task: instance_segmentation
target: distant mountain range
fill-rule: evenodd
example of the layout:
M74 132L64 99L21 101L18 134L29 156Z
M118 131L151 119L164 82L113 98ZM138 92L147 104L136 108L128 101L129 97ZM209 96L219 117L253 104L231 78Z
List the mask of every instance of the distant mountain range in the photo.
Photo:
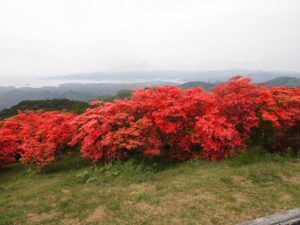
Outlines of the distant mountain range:
M299 78L291 77L280 77L261 83L265 86L275 86L294 87L300 87L300 80ZM195 82L188 82L180 85L178 85L184 89L187 89L195 87L200 87L206 90L210 90L213 87L219 84L217 83L210 83L198 81L193 81Z
M265 83L267 84L264 85L269 86L277 86L294 87L300 87L300 80L299 78L291 77L280 77L273 79Z
M265 71L248 70L236 69L230 70L219 70L197 71L153 71L145 72L141 71L139 72L107 73L103 72L85 73L67 75L47 78L48 79L52 79L85 80L94 80L103 81L107 80L126 81L148 81L159 80L163 81L184 82L198 81L209 82L215 82L228 80L231 76L239 75L248 76L252 78L254 82L262 82L270 80L279 77L287 76L292 77L300 78L300 73L296 72L287 72Z
M64 84L57 87L51 87L33 88L25 87L21 88L9 87L0 87L0 110L6 108L10 107L17 104L22 101L27 100L34 100L57 99L66 99L78 101L88 101L97 97L107 95L115 95L119 90L124 89L130 89L143 88L149 86L158 86L173 85L177 85L177 83L167 82L142 82L140 83L135 83L127 84L129 83L119 84L98 83L88 84Z
M155 81L154 77L152 81L144 82L122 83L104 83L82 84L64 84L57 87L51 87L33 88L25 87L21 88L9 87L0 87L0 110L10 107L17 104L22 101L27 100L63 99L67 99L77 101L88 101L96 98L100 96L111 95L115 95L120 89L130 89L143 88L149 86L158 86L175 85L186 89L194 87L200 87L209 90L214 86L225 79L222 79L213 81L213 73L211 70L212 76L208 76L210 82L200 81L196 79L198 75L191 72L183 72L178 75L190 74L190 78L185 78L189 80L190 79L195 78L195 80L184 83L173 82L169 81ZM256 82L266 82L265 86L288 86L286 87L296 86L300 87L300 79L300 74L297 74L299 77L278 77L267 81L262 78L258 79L260 72L255 75L251 75L258 78L253 80ZM161 74L163 78L167 78L171 73L165 72ZM275 76L275 74L270 72L263 72L267 76ZM96 74L89 74L88 77L95 79ZM72 75L81 79L87 79L87 77L84 78L79 75ZM154 72L152 76L158 77ZM173 80L178 78L174 75ZM222 74L219 70L218 74ZM153 73L149 72L148 75Z

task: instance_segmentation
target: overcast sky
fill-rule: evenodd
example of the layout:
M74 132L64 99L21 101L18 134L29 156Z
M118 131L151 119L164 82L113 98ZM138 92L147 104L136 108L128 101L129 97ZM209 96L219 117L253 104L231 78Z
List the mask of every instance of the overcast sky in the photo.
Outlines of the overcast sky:
M300 71L300 0L295 0L0 0L0 77L41 76L58 75L85 72L107 71L166 70L195 70L228 69L236 68L247 69L293 71Z

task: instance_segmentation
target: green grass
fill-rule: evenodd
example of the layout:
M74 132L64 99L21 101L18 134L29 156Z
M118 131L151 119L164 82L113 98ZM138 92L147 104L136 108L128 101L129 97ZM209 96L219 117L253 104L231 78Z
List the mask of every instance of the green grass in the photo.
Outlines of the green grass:
M148 162L135 159L103 165L90 166L88 162L82 161L78 155L74 154L71 158L60 160L47 169L46 173L42 174L27 173L21 165L17 164L7 169L0 170L0 225L19 224L138 224L233 224L294 208L300 207L300 159L273 155L260 155L254 154L240 155L235 158L218 163L195 161L174 164L163 162Z

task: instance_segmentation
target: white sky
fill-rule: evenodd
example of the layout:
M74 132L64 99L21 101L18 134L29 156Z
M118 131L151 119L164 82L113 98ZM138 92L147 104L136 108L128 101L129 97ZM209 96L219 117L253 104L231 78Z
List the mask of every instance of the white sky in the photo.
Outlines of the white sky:
M300 71L300 0L0 0L0 77L24 77L58 75L85 72L107 71L158 70L194 70L227 69L235 68L248 69L292 71Z

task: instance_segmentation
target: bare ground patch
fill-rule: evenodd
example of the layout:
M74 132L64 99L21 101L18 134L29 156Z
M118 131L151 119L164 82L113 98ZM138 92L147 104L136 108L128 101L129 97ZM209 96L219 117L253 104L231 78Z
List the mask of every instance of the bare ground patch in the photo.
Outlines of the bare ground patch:
M130 194L131 195L137 195L142 193L146 191L146 190L150 187L145 184L146 183L141 183L139 184L132 184L128 186L128 191Z
M57 213L53 211L51 212L38 214L36 213L29 213L27 216L28 221L32 224L37 224L42 221L48 219L50 219L56 216L57 214Z
M279 175L283 181L288 182L290 182L296 184L300 184L300 176L290 176L282 174L279 174Z
M249 187L247 186L252 185L252 182L246 179L244 178L246 177L240 176L232 176L231 178L234 185L244 187Z
M243 204L248 202L248 198L245 194L237 192L235 193L233 193L233 197L237 202L239 204Z
M76 219L66 218L62 220L61 219L60 224L67 225L80 225L81 224L79 220L80 219Z
M93 213L92 213L87 217L86 222L91 223L91 222L95 222L103 220L106 216L106 214L103 206L98 206Z
M165 209L160 206L153 205L147 204L149 203L141 202L143 203L138 203L136 206L137 209L142 211L146 213L157 214L165 214L167 213Z

